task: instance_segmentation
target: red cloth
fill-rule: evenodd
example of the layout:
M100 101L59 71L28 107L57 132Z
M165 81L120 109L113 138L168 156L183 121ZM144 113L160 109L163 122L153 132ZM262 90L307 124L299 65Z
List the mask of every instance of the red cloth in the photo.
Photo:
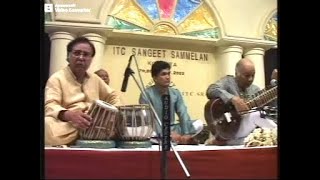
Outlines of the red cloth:
M112 179L122 179L126 178L141 179L157 179L161 178L160 171L161 152L157 151L98 151L76 150L65 150L45 149L45 173L46 179L69 178L78 179L82 178L91 179L95 178ZM251 149L214 150L208 151L180 151L179 153L191 175L191 179L202 179L207 178L211 179L242 178L248 179L249 178L257 179L261 178L266 179L276 179L278 174L277 148L253 148ZM186 178L185 174L172 150L168 155L168 178Z

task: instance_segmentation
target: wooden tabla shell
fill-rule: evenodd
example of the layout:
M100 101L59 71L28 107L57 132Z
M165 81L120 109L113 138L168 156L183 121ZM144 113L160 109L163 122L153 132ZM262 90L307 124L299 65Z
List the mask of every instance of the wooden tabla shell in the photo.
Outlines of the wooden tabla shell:
M115 135L116 131L115 127L116 125L116 118L118 111L118 109L114 106L108 103L101 100L96 100L90 107L88 113L92 118L91 126L88 129L79 131L80 139L83 140L108 140L112 139Z

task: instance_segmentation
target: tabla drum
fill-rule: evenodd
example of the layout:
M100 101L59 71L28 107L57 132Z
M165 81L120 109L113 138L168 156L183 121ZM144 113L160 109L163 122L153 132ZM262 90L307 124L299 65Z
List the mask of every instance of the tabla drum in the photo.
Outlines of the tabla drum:
M100 100L96 100L90 107L88 113L92 118L91 126L85 130L81 129L79 132L79 138L76 143L76 146L80 147L93 148L115 148L115 143L114 139L116 132L115 125L116 127L116 118L118 111L116 107L106 102Z
M117 147L120 148L147 148L152 146L150 140L154 127L155 117L148 104L142 104L138 105L133 105L117 106L119 112L117 118L117 131L118 136Z

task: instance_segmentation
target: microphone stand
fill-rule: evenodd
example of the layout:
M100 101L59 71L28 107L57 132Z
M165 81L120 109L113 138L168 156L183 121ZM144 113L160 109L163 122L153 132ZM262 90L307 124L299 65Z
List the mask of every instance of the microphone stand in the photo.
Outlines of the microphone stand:
M134 55L134 57L136 66L137 66L139 76L142 84L143 89L142 89L134 75L134 71L129 67L128 73L132 76L136 84L147 101L153 112L157 121L161 128L162 126L162 124L154 108L146 94L145 94L143 82L141 78L137 61L135 57ZM190 177L190 175L187 169L180 156L174 147L174 145L171 140L170 143L171 148L173 151L181 166L185 173L188 178ZM166 169L165 167L164 169ZM160 147L160 144L159 145Z

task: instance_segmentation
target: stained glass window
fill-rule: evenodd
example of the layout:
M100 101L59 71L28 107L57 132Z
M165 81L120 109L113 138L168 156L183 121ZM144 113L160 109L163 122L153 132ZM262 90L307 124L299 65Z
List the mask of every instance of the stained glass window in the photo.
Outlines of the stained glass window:
M215 39L220 37L219 29L211 10L206 3L201 0L118 0L108 17L107 25L111 26L116 29L131 31L137 31L161 34L167 34L192 36L207 38L213 38Z
M277 12L267 23L265 28L264 37L267 40L273 41L277 41Z

